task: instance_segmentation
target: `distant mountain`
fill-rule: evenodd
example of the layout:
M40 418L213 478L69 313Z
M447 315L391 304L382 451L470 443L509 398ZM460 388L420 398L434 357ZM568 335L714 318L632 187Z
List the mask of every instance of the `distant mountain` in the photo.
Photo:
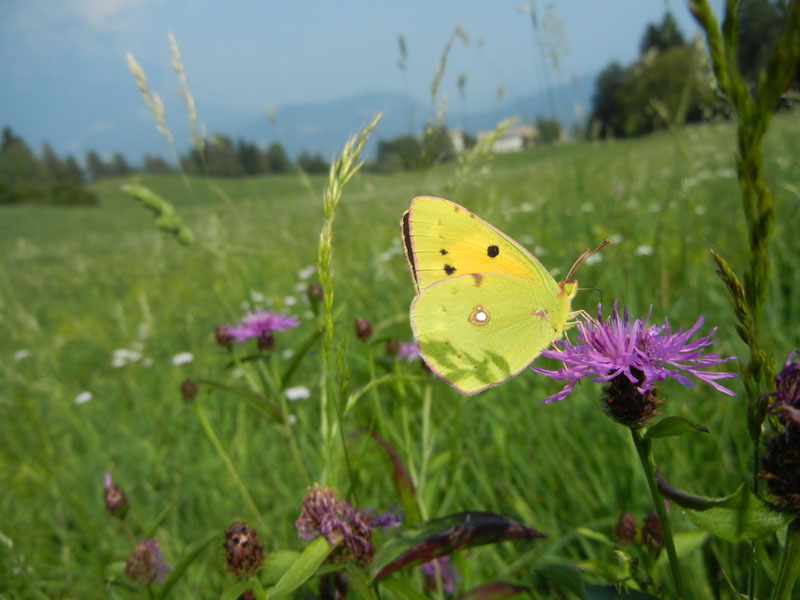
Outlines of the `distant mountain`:
M373 156L379 140L422 131L431 107L402 94L383 92L367 92L336 100L291 104L275 108L275 123L270 122L266 108L260 113L197 102L199 121L205 125L208 134L219 133L233 138L256 142L263 147L271 141L280 141L292 158L304 151L321 154L326 160L335 157L348 137L355 133L378 112L383 111L383 116L366 150L368 156ZM37 151L45 140L61 155L71 153L81 160L91 148L107 158L119 151L133 164L140 164L145 152L173 160L167 143L156 131L153 120L134 88L127 93L118 92L92 103L83 114L49 115L30 110L30 118L21 123L6 123ZM576 120L572 107L579 103L588 112L594 80L594 76L581 78L576 84L553 88L552 97L545 93L501 99L493 106L462 114L459 103L451 98L445 120L447 127L462 127L473 135L478 131L493 128L500 119L515 116L522 122L533 121L539 116L550 117L554 105L557 117L566 128ZM183 154L191 147L186 114L179 97L164 97L167 124L175 137L175 147Z

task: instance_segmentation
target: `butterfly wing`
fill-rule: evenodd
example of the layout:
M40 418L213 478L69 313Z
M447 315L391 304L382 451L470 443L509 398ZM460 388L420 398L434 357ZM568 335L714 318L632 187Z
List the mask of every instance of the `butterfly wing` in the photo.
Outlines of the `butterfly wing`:
M559 286L549 273L533 255L511 238L462 206L444 199L424 196L415 198L403 217L402 224L405 253L418 294L431 285L446 278L474 273L497 273L530 279L545 287L553 294L559 293Z
M463 394L470 395L499 384L516 375L526 367L557 337L561 337L570 309L570 294L563 292L553 294L540 278L532 279L497 273L475 273L441 279L424 289L411 305L411 322L421 355L434 372Z

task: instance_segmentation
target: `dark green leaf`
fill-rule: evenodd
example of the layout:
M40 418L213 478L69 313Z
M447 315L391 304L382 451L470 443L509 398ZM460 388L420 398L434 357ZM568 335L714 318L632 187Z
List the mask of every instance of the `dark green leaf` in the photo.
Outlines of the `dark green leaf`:
M376 581L402 568L419 564L464 548L513 540L527 540L544 537L542 533L503 516L487 512L467 511L427 521L410 528L397 531L394 535L388 538L373 562L373 573L372 580Z
M675 416L671 416L663 419L648 428L643 437L646 440L651 440L657 438L681 436L686 433L695 433L699 432L706 433L710 432L705 426L693 424L682 417Z
M694 523L718 537L730 542L736 542L763 538L784 527L792 520L793 516L775 510L752 493L747 485L742 484L732 495L719 498L692 496L669 485L663 478L658 476L659 489L664 497L680 507Z

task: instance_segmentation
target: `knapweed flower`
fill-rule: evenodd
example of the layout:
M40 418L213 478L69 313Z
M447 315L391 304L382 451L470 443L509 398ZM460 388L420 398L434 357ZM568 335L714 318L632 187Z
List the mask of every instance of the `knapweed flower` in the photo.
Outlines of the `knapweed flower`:
M255 310L246 314L237 325L225 327L225 334L234 340L241 343L253 338L257 339L271 337L271 332L276 331L280 332L296 327L300 324L299 319L295 316L288 316L283 313L275 313L269 312L260 307Z
M128 577L140 580L146 583L156 580L160 583L173 568L166 563L157 542L154 538L145 538L136 547L126 560L125 572Z
M776 414L785 431L780 431L765 442L766 450L761 461L760 477L766 481L769 492L775 498L782 509L795 513L800 513L800 356L800 351L796 350L788 355L783 368L775 377L776 391L771 395L777 399L769 407Z
M255 574L263 564L265 557L262 544L258 544L257 533L244 522L234 522L225 532L225 540L223 544L225 551L226 568L235 576L243 576Z
M777 415L781 423L786 428L788 436L790 430L793 429L800 434L800 350L793 350L787 357L782 369L775 378L776 391L770 395L776 399L770 406L770 410Z
M434 590L438 588L437 579L441 582L441 589L446 593L452 595L455 593L455 585L458 575L454 568L450 564L450 555L445 555L426 562L420 566L425 576L426 586L430 589Z
M113 483L111 473L107 471L104 475L104 498L105 508L109 515L123 519L127 512L129 505L128 498L121 489L117 485Z
M298 534L302 539L311 540L321 535L325 537L331 545L338 546L330 557L337 562L354 560L362 564L369 564L375 551L371 540L372 531L377 528L397 525L401 519L393 509L379 516L374 510L358 508L347 502L339 499L332 488L321 488L315 484L309 491L303 500L301 512L295 524Z
M580 380L590 376L594 382L607 382L603 399L611 417L630 427L641 426L655 414L655 407L660 403L655 394L654 385L670 377L686 386L693 386L690 375L729 395L735 395L732 391L718 384L717 380L736 376L732 373L708 371L707 368L731 360L736 357L721 358L717 353L705 353L704 349L712 345L716 327L707 336L691 341L690 339L704 323L702 315L687 332L680 328L674 333L665 317L663 325L649 325L650 314L643 320L634 318L626 311L620 316L615 302L612 315L602 324L602 307L598 305L598 321L579 322L577 342L573 344L567 339L554 342L556 349L543 351L541 355L562 362L563 366L556 371L531 367L536 372L567 383L561 391L545 400L544 404L565 399Z

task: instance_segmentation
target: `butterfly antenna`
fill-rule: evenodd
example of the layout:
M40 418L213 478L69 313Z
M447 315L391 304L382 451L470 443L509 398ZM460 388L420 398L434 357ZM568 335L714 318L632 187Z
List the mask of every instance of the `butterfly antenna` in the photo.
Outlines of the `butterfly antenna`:
M604 247L610 243L609 240L606 240L593 250L588 249L583 252L575 262L566 276L565 281L572 281L572 277L577 270L584 264L588 258L596 253Z

